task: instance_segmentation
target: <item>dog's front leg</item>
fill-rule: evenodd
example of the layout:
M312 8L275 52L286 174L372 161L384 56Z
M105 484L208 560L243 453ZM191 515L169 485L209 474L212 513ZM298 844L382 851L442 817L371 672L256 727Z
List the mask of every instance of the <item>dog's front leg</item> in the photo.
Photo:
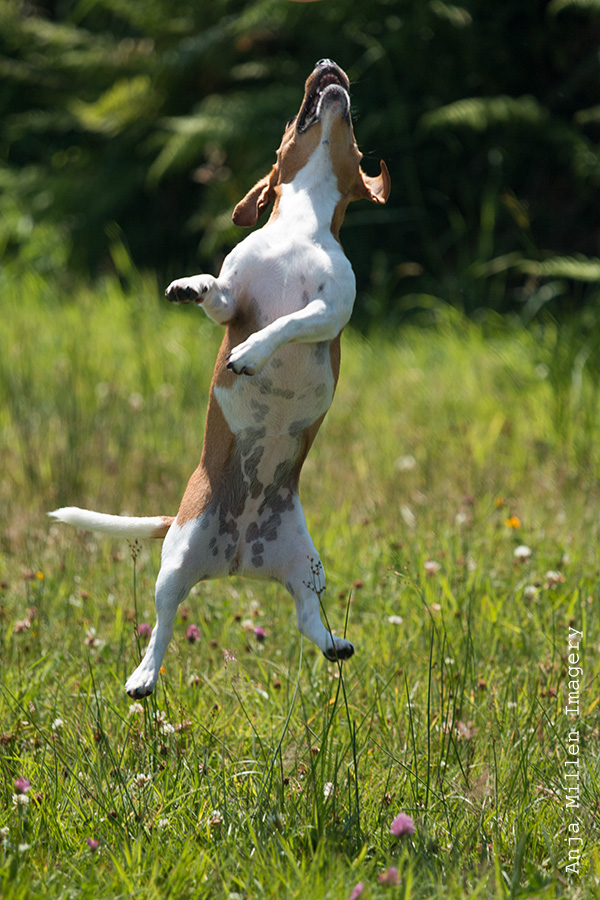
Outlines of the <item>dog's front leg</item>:
M208 316L219 324L225 324L233 317L235 310L235 301L231 293L213 275L201 274L194 276L175 280L168 286L165 292L167 298L173 303L180 304L192 302L202 307Z
M299 311L280 317L264 328L250 336L247 340L235 347L229 355L227 366L237 374L253 375L260 370L276 351L285 344L293 342L315 343L334 340L349 320L354 298L353 293L350 300L333 304L316 298Z

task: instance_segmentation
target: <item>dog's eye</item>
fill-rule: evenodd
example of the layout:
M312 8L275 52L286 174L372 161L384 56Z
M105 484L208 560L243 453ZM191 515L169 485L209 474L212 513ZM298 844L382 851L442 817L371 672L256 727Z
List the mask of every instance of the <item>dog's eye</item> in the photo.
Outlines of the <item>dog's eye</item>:
M286 125L286 129L290 127L296 121L297 117L298 116L293 116L293 117L289 119Z

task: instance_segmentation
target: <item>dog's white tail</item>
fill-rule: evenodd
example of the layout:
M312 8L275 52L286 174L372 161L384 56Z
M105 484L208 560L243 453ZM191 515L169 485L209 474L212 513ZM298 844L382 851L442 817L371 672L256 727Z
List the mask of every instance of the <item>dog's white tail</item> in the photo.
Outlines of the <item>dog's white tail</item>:
M133 517L105 514L74 507L64 507L47 514L53 519L73 526L122 538L164 538L175 517L164 516L144 517Z

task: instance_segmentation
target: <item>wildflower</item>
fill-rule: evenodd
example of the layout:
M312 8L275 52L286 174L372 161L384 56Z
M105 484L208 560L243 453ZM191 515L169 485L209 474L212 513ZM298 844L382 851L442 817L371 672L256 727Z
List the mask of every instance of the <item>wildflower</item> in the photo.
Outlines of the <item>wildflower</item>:
M382 884L390 886L393 885L397 885L399 882L399 873L397 868L392 866L393 867L389 867L387 871L378 875L378 881Z
M433 560L427 560L424 564L425 571L428 576L432 576L438 572L441 568L441 565L437 562Z
M91 852L94 853L98 850L99 846L99 841L96 839L88 837L86 838L86 842Z
M520 545L515 548L513 555L517 561L525 561L531 558L532 552L531 548L526 545Z
M159 820L158 820L157 824L158 828L162 829L166 829L169 825L169 819L167 818L163 818Z
M326 800L333 795L334 791L334 785L331 781L324 784L323 793Z
M16 621L13 628L13 632L16 634L23 633L31 627L31 622L28 617L24 619Z
M0 838L3 842L7 840L9 836L10 832L10 830L8 826L3 826L5 827L0 828Z
M403 623L403 619L401 616L397 615L390 615L387 619L388 623L392 625L400 625Z
M515 515L511 515L505 522L505 527L515 530L519 529L521 526L521 521L519 517Z
M399 838L406 835L411 836L415 833L415 827L412 817L405 813L399 813L392 821L390 828L390 832L394 837Z
M19 777L14 783L14 787L17 794L22 795L27 793L31 789L31 784L29 780L23 777Z
M58 731L64 726L64 722L62 718L58 717L53 721L53 722L51 727L52 731Z
M100 642L96 637L96 630L94 627L90 627L87 632L84 642L86 646L94 647L98 646Z
M534 599L537 595L539 591L538 587L530 584L531 585L526 585L523 589L523 594L526 599L530 600Z
M227 649L223 648L225 667L230 662L236 662L237 658L233 652Z
M557 571L550 570L545 573L546 587L554 587L560 583L565 582L565 577L561 573Z
M22 807L27 807L29 804L29 797L24 793L15 793L12 797L12 803L15 808Z
M352 891L350 895L349 900L357 900L362 895L365 886L363 882L359 882Z
M27 843L22 843L18 845L18 852L20 853L24 853L30 849L31 845Z
M44 579L44 574L43 572L38 570L36 573L36 577L38 581L43 581Z
M220 827L223 823L223 817L222 813L218 810L213 810L209 818L209 826L212 828L216 828Z
M262 627L258 626L254 628L254 633L256 640L261 643L265 641L266 637L266 631Z
M189 643L193 643L197 642L200 638L200 631L197 625L192 624L187 627L186 633L186 638Z
M253 617L257 617L263 614L260 604L255 598L250 604L250 613Z
M456 727L457 734L459 739L467 740L471 740L477 733L478 729L474 727L472 721L465 722L461 720L458 723Z
M152 775L147 775L143 773L139 773L133 777L133 783L135 787L142 788L152 780Z
M130 704L128 714L131 716L140 714L144 712L144 707L139 702L135 702Z
M150 638L152 630L151 626L147 623L143 622L138 626L137 631L137 636L142 639L147 640Z
M175 727L171 724L167 722L163 722L160 727L162 734L166 735L175 733Z

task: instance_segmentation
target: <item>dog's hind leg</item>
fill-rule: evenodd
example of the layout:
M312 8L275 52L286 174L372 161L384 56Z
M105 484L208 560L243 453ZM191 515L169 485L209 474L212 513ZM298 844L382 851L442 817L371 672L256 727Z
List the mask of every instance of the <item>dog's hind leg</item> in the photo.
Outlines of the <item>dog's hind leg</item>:
M285 574L279 573L278 578L285 586L295 602L298 628L301 634L317 645L328 660L349 659L354 653L354 645L346 639L333 635L323 623L321 617L321 598L325 588L325 573L320 559L307 533L308 541L302 541L296 547L293 557L289 557L286 566Z
M149 695L155 687L166 650L171 639L177 608L195 584L201 581L224 574L224 561L211 553L211 546L217 539L211 540L215 532L215 517L207 516L192 520L180 527L176 521L168 531L162 548L161 567L156 583L155 595L157 619L144 658L126 682L126 691L131 697L140 698Z
M172 636L175 617L178 606L188 594L191 586L184 570L175 568L169 569L162 566L157 579L155 596L157 617L146 652L140 664L127 681L125 688L128 694L133 698L139 699L150 694L155 687L166 650Z

